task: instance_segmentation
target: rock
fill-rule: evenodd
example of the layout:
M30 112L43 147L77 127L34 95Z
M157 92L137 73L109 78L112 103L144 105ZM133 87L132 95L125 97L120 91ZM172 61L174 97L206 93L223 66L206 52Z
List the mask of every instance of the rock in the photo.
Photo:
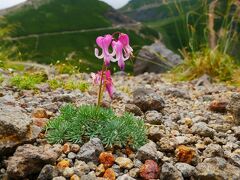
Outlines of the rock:
M37 179L38 180L51 180L55 177L58 176L58 172L56 168L56 167L53 166L48 164L49 165L45 165L42 169Z
M158 165L155 161L151 160L146 160L144 164L141 166L139 174L140 174L140 178L141 176L142 178L147 180L152 179L157 179L159 177L160 169Z
M32 113L32 117L35 118L48 118L48 115L45 109L43 108L38 108L34 109L34 111Z
M196 172L195 171L195 167L190 165L186 163L176 163L175 166L182 174L183 177L186 178L194 177Z
M63 95L58 95L53 98L52 102L62 102L73 103L75 100L76 99L68 94L61 94Z
M175 155L178 161L180 162L189 163L187 164L194 163L195 163L197 159L197 157L196 150L190 147L188 147L184 145L181 145L177 147L175 153Z
M67 178L69 178L74 175L74 169L72 168L66 167L63 171L63 176Z
M17 178L19 179L27 177L33 174L36 174L40 172L44 165L49 164L53 164L61 154L61 150L60 146L39 146L39 147L28 144L25 144L25 145L18 147L14 155L7 160L7 172L9 176L16 179Z
M115 180L116 178L115 172L114 172L112 168L108 168L105 172L103 176L105 178L109 180Z
M123 157L119 157L117 158L116 158L115 162L121 167L119 168L130 169L134 166L134 165L131 159Z
M62 176L57 176L59 177L55 177L51 180L66 180L66 178Z
M117 180L135 180L135 179L126 174L123 175L118 177Z
M31 118L30 118L22 112L24 110L21 108L8 105L2 104L0 98L0 154L3 155L12 153L14 151L15 147L24 143L27 143L35 140L41 131L41 129L33 124Z
M221 146L217 144L210 144L210 146L209 144L203 152L203 156L206 158L214 157L216 156L223 157L224 153L224 152Z
M206 123L202 122L197 122L199 123L195 123L192 127L191 129L194 134L197 134L201 136L208 137L212 138L214 135L214 131L213 129L208 127Z
M76 154L72 152L70 152L67 157L70 159L75 159L76 158Z
M144 122L147 123L155 125L161 125L162 123L162 114L154 110L155 111L148 111L145 113L145 117Z
M96 177L94 172L91 172L87 175L85 175L81 176L81 180L96 180Z
M80 180L80 177L75 174L71 176L70 180Z
M72 144L71 149L72 152L74 153L78 153L80 149L80 146L77 144Z
M140 175L139 174L140 169L138 168L134 168L130 170L128 174L132 177L135 178L136 178Z
M145 112L149 110L155 110L160 111L165 107L165 103L163 99L156 93L152 89L138 88L139 89L134 90L133 95L133 103L139 107L143 112Z
M165 95L171 95L178 98L182 98L189 99L190 97L188 93L187 92L187 91L182 90L175 88L168 88L170 89L166 89L164 92Z
M196 81L195 87L202 86L208 87L212 85L211 84L212 80L210 76L206 74L203 75L198 79Z
M63 146L62 151L64 154L68 154L71 150L71 144L69 143L65 143Z
M101 140L97 138L94 138L92 139L88 142L83 145L80 150L79 153L78 153L76 158L83 161L88 162L93 161L91 162L96 162L96 163L98 162L98 158L101 152L105 151L104 150Z
M120 174L121 172L120 166L119 166L115 164L111 167L113 169L116 174Z
M136 155L136 159L138 159L143 162L145 162L147 160L153 160L158 161L159 157L158 159L158 155L156 145L154 142L150 141L150 142L139 148L139 149Z
M163 139L162 137L158 143L159 147L159 149L160 151L165 152L173 152L175 150L176 146L176 140L175 138L163 137Z
M110 167L114 164L115 160L115 157L111 154L113 153L103 152L102 152L99 157L99 162L103 164L105 168L109 168Z
M152 125L148 130L148 138L153 141L156 142L160 140L164 135L165 133L163 127L163 126L156 125Z
M91 169L90 168L88 164L87 164L83 161L81 161L75 160L74 166L74 170L75 174L81 177L82 176L90 172Z
M105 168L103 164L100 164L96 169L96 176L102 176L104 173L105 172Z
M229 104L227 107L228 111L232 114L237 124L240 124L240 93L235 93L233 94L232 94Z
M161 170L160 179L161 180L184 180L184 178L182 176L181 172L174 166L170 163L165 162L162 166Z
M140 51L138 54L136 61L134 65L134 74L139 75L137 74L141 74L145 72L151 72L160 73L165 72L169 70L173 67L177 65L182 62L182 60L180 56L172 52L171 50L167 49L165 45L161 42L157 42L149 46L144 46Z
M219 157L215 157L213 158L209 158L205 159L202 163L199 163L196 167L196 178L200 180L209 179L217 179L228 180L229 178L232 179L236 179L234 180L240 179L240 170L239 168L228 163L225 159Z
M229 161L234 165L240 168L240 154L232 153L231 152L230 156L228 156Z
M58 161L57 167L59 170L63 170L68 167L70 166L70 161L68 160L64 160L66 159L62 160L59 162Z
M134 104L126 104L125 107L125 111L128 112L132 113L137 116L142 116L143 114L143 113L139 107Z
M214 111L212 112L225 113L227 112L227 107L228 103L224 101L218 101L214 100L214 102L213 100L209 106L209 110Z

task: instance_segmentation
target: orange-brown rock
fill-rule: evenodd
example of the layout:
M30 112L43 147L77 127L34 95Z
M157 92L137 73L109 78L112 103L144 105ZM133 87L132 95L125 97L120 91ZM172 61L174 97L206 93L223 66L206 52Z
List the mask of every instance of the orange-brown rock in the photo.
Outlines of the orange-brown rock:
M116 178L115 172L114 172L112 168L108 168L105 172L103 176L105 178L108 180L115 180Z
M39 127L41 127L41 128L45 126L48 120L49 119L43 118L33 118L33 124Z
M130 156L135 153L133 151L130 147L126 147L126 153L129 157Z
M99 157L99 162L104 165L105 168L109 168L110 167L114 164L115 158L112 153L108 152L102 152Z
M35 118L48 118L48 116L47 111L43 108L36 108L32 113L32 117Z
M179 162L182 162L190 164L196 157L196 153L195 149L194 149L190 147L188 147L184 145L181 145L177 147L175 151L175 153L176 157Z
M68 154L71 150L71 144L69 143L65 143L62 148L62 152L65 154Z
M224 101L218 101L214 100L214 102L213 100L209 106L209 110L220 113L226 113L227 111L227 107L228 103Z
M70 162L67 160L63 160L61 161L57 164L57 168L60 170L62 170L70 166Z
M151 160L146 160L144 164L140 167L140 177L144 179L144 180L157 179L159 178L160 170L159 166L158 165L155 161Z

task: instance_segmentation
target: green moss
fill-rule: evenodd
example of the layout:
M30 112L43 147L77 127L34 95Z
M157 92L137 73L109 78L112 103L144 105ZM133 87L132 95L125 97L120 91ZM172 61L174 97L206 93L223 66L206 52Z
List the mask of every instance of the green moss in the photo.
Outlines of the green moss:
M4 80L4 79L0 73L0 85Z
M17 87L19 89L24 90L22 89L31 90L36 89L36 85L46 81L47 79L46 80L46 75L44 74L38 73L36 74L28 74L20 75L16 75L10 79L10 84L13 86Z
M136 118L130 114L125 114L120 117L116 116L112 110L108 109L101 108L93 106L82 106L77 108L72 105L67 105L61 109L60 115L54 119L49 121L46 127L46 137L49 143L63 143L68 141L76 143L84 143L84 140L96 137L100 138L105 146L111 147L115 145L120 146L125 146L129 145L134 148L138 148L143 145L147 142L146 129L144 125L144 121Z
M75 80L69 79L65 81L61 80L53 79L47 81L51 89L53 89L53 90L58 88L62 88L66 90L74 90L78 89L83 92L87 91L89 89L90 85L88 82L81 80Z

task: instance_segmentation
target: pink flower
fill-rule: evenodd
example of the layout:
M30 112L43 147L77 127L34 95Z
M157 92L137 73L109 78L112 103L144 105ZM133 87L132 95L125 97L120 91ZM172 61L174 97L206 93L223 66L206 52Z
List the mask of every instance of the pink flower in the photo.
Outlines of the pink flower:
M113 84L111 76L111 74L110 70L109 70L105 72L106 80L106 90L108 93L110 97L111 98L112 98L114 90Z
M103 87L104 85L106 89L105 89L108 93L110 97L111 98L112 98L114 90L113 82L112 81L111 74L110 70L108 70L104 72L103 73L102 81ZM102 73L102 71L99 71L99 72L95 74L96 73L91 73L92 80L93 84L98 85L100 85Z
M98 46L102 49L102 53L103 54L99 55L99 51L98 48L95 48L95 55L98 59L102 59L103 57L105 65L108 66L109 66L111 60L115 53L116 52L109 53L109 47L111 44L113 37L112 39L112 35L106 34L108 35L103 36L105 37L101 36L97 37L96 42Z
M113 49L116 51L116 59L113 58L112 61L114 62L118 61L118 66L119 66L121 70L124 70L125 65L124 60L125 62L128 58L129 60L130 55L127 53L125 53L126 57L124 57L123 50L124 46L119 40L117 41L113 41L112 44Z
M126 56L131 56L133 51L132 47L129 45L129 36L127 34L121 33L120 34L118 39L123 45L123 47L126 54Z

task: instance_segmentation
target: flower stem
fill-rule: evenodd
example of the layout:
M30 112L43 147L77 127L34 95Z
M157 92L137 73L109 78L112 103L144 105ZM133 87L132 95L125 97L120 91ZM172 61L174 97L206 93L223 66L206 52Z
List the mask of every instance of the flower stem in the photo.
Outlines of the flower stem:
M106 67L104 63L103 64L101 74L100 82L98 96L97 105L98 107L102 104L101 103L103 92L103 78L105 71Z

